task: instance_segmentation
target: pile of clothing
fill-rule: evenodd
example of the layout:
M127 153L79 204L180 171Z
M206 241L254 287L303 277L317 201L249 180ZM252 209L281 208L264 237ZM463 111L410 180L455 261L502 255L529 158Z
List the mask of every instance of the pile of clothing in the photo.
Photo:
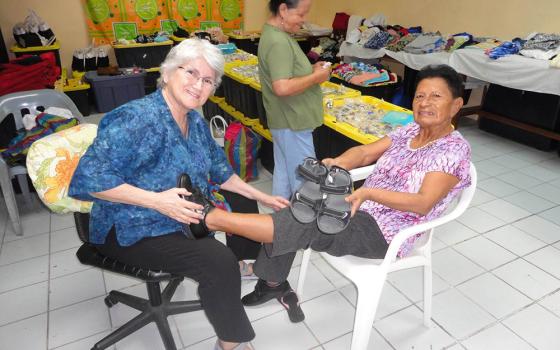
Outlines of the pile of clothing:
M337 61L336 57L339 51L341 45L344 39L343 36L337 33L333 33L328 37L321 37L317 45L311 48L307 55L307 56L312 63L319 61L326 61L334 63Z
M20 164L24 164L27 153L32 143L39 139L51 134L71 127L76 125L80 122L73 117L70 111L66 109L55 107L50 107L42 112L38 112L36 115L29 111L23 116L24 129L18 130L16 136L10 140L6 148L1 150L2 158L7 161L10 165Z
M12 60L8 63L0 64L0 96L10 93L21 91L49 88L53 87L55 82L60 75L61 69L56 64L55 54L52 52L47 52L40 55L25 55L19 58Z
M134 40L129 40L121 38L116 41L117 44L122 45L138 44L155 43L169 41L170 39L168 33L163 31L158 31L160 32L155 32L151 34L141 34L136 36Z
M534 33L529 35L526 40L523 44L522 48L519 53L524 56L539 59L545 60L549 60L554 57L560 54L560 35L556 34Z
M397 77L395 73L391 73L379 65L372 65L361 62L351 62L353 63L342 64L337 66L333 69L332 73L335 78L341 79L354 85L361 86L373 86L397 81Z
M536 33L531 33L526 39L516 38L502 43L498 46L486 49L485 52L491 59L497 59L509 55L519 54L527 57L544 60L551 60L551 66L555 68L554 58L560 56L560 35L556 34Z
M37 15L34 11L30 10L28 15L23 22L17 23L13 26L13 36L18 45L23 48L39 46L47 46L51 45L55 42L56 38L50 26Z

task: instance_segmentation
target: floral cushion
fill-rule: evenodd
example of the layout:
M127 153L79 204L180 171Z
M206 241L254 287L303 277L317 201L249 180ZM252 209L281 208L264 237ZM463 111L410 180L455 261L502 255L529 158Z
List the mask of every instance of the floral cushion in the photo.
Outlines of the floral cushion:
M30 148L27 157L27 166L28 172L39 197L48 208L56 213L81 212L87 212L91 210L92 202L81 201L68 197L68 189L72 177L80 158L85 152L96 136L97 130L97 125L91 124L81 124L45 137L34 142Z

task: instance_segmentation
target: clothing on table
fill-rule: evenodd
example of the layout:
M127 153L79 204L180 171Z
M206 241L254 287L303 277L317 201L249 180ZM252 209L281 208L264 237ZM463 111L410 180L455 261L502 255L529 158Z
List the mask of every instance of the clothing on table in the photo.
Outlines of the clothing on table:
M401 211L370 200L364 201L347 227L336 235L327 235L320 233L316 223L299 224L287 209L272 214L274 229L273 243L264 244L255 263L254 269L256 276L269 281L282 282L287 278L296 250L310 247L317 251L324 251L336 256L351 255L368 258L384 258L388 245L399 231L407 227L425 222L441 216L459 192L470 185L471 181L469 173L471 153L469 144L459 132L455 131L416 150L410 147L411 140L418 135L420 129L418 124L412 123L398 129L389 135L392 144L377 161L374 171L368 177L362 187L369 188L379 188L397 192L418 193L426 174L430 172L442 172L459 178L458 184L425 215ZM421 234L409 239L401 246L398 255L405 257Z
M357 212L344 230L334 235L328 235L320 232L315 222L307 224L301 224L294 219L288 207L272 214L274 229L273 243L264 244L254 265L254 272L259 278L273 282L282 282L286 280L296 253L300 249L305 249L309 247L315 251L326 252L334 256L353 255L368 258L383 258L388 248L387 243L373 218L364 212Z
M213 238L207 238L196 240L190 240L181 232L171 233L154 237L145 237L131 246L123 247L117 242L115 229L111 228L104 244L95 246L102 254L116 259L124 263L152 270L162 270L177 275L192 279L198 283L198 293L206 315L208 319L213 326L217 336L222 340L232 342L246 342L254 338L255 334L241 302L241 280L238 262L234 254L220 242Z
M273 141L274 170L273 177L272 194L278 196L289 199L294 192L300 187L302 181L297 175L296 170L299 164L301 164L306 157L311 157L315 158L312 130L293 131L289 129L271 129Z
M206 123L196 110L188 112L188 137L184 137L172 116L160 89L144 98L127 103L106 114L99 125L97 137L81 159L71 181L69 195L82 200L93 201L90 224L90 239L92 243L102 244L107 233L114 224L118 233L118 243L126 247L145 237L157 236L182 230L182 224L154 210L142 207L100 200L93 197L88 193L105 191L126 183L149 191L160 192L176 187L179 174L188 172L194 186L200 188L203 193L208 196L208 175L214 183L222 184L233 175L233 171L227 160L223 151L213 139Z
M404 47L404 51L408 53L415 54L423 54L436 52L440 51L444 49L446 43L443 39L440 34L430 34L426 33L419 36L414 40Z
M523 42L519 39L515 39L511 42L507 41L502 43L498 46L491 49L485 51L485 54L489 56L492 59L497 59L509 55L518 54L521 49Z
M364 48L373 49L380 49L386 46L393 39L392 35L385 31L380 31L372 36L364 45Z
M536 33L528 38L528 40L523 44L522 49L527 50L533 50L537 49L538 50L547 51L555 49L560 47L560 35L556 34Z
M279 97L274 94L272 87L272 81L309 75L313 72L313 68L295 39L285 32L269 24L265 24L260 37L258 50L259 66L259 74L261 85L263 102L266 112L269 129L285 129L298 130L313 129L321 125L323 121L322 94L319 84L315 85L296 95Z
M390 147L377 161L374 172L367 178L363 186L367 188L378 188L397 192L418 193L426 173L436 171L452 175L458 178L459 182L443 199L438 202L428 214L424 215L393 209L374 201L368 200L361 204L360 210L364 211L373 216L388 242L402 229L428 221L441 215L460 191L469 186L471 181L469 174L471 154L470 146L458 131L454 131L450 134L420 148L414 149L410 147L411 140L418 135L420 128L417 123L411 123L396 130L388 135L392 142ZM409 252L418 237L412 237L403 244L399 252L399 256L404 256Z
M388 45L387 45L386 49L390 50L395 52L402 51L406 46L417 38L419 34L411 33L405 35L399 39L396 43L392 43Z

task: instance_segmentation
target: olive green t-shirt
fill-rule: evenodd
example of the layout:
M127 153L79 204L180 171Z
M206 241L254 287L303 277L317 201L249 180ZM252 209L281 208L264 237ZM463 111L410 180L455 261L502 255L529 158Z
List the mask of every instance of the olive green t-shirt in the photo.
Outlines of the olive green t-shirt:
M295 39L285 32L269 24L265 24L262 31L258 48L259 72L264 106L267 114L268 128L273 129L286 129L297 130L314 129L323 123L322 93L319 84L314 85L297 95L280 97L274 94L272 88L272 82L277 80L310 75L313 71L312 66Z

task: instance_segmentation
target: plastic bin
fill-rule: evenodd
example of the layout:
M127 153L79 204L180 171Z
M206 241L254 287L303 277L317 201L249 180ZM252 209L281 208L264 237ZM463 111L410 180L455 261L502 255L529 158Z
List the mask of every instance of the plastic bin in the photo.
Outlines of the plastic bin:
M361 92L362 95L373 96L382 99L386 101L392 101L396 91L400 84L398 81L389 82L377 85L371 86L361 86L355 85L333 76L331 76L330 81L331 82L343 85Z
M160 66L173 45L173 41L169 40L165 42L141 44L119 45L113 45L114 50L117 62L119 67L124 68L134 67L151 68Z
M345 122L338 122L335 116L331 115L329 109L325 107L324 124L341 134L361 144L368 144L378 140L378 139L385 135L378 135L366 134L356 127ZM354 99L362 103L373 105L383 110L387 111L412 112L406 109L370 96L361 96ZM339 99L333 101L333 107L339 107L348 103L348 99ZM372 120L372 124L376 123L384 126L388 125L379 120Z
M52 45L48 46L38 46L32 47L22 48L16 45L12 46L10 49L11 53L12 51L16 57L20 57L24 55L39 55L46 52L54 52L55 55L56 65L61 68L60 53L59 55L60 43L56 40Z
M156 67L152 68L146 69L145 88L145 94L149 94L153 92L157 89L157 80L159 79L160 75L160 69L159 67Z
M74 103L82 114L84 116L89 116L91 111L90 109L89 96L90 84L84 83L77 83L75 84L70 84L63 87L63 91ZM72 79L68 80L71 81Z
M98 76L97 72L93 71L85 73L86 80L90 82L92 86L98 112L107 112L127 102L145 96L145 91L144 83L146 72L128 75L108 76Z
M235 44L237 48L255 55L257 55L259 41L260 35L256 33L243 35L239 35L228 33L229 41Z

